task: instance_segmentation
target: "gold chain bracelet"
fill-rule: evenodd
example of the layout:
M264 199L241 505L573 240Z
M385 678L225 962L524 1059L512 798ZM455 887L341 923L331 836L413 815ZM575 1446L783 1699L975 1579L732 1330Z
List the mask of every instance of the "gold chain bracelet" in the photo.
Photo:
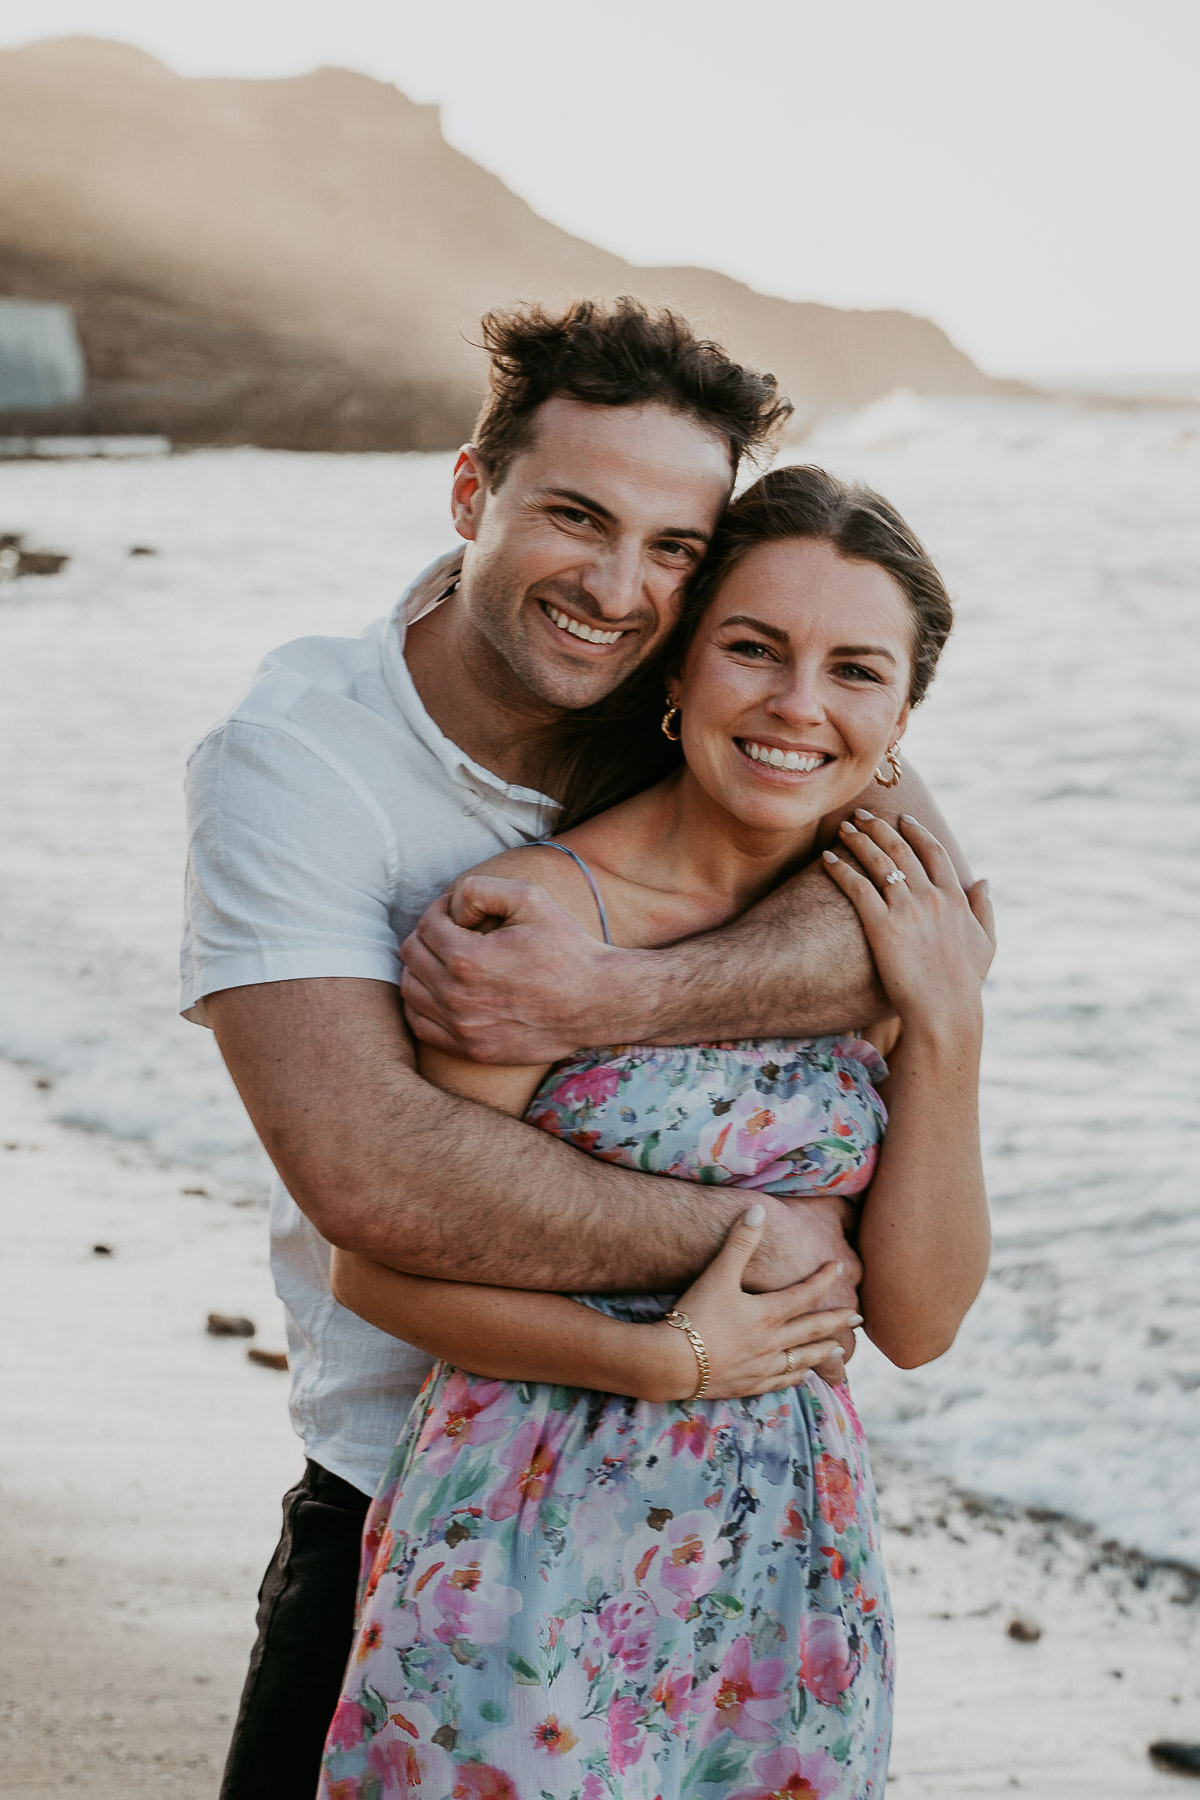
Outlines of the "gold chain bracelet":
M664 1322L686 1334L694 1353L699 1375L698 1385L689 1399L695 1401L703 1398L708 1389L711 1371L708 1355L702 1338L686 1313L674 1309L665 1315Z

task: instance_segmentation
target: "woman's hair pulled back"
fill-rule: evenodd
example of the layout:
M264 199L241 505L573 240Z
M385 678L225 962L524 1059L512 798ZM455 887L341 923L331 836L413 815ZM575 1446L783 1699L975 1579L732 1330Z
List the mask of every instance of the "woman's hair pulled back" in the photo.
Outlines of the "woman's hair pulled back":
M847 482L814 465L797 465L776 469L761 477L730 505L719 524L706 558L693 583L670 647L672 662L680 663L704 613L730 572L750 551L763 545L797 539L823 541L848 560L874 564L890 575L903 592L913 613L912 663L908 701L918 705L927 691L953 624L952 602L932 558L894 506L865 485Z

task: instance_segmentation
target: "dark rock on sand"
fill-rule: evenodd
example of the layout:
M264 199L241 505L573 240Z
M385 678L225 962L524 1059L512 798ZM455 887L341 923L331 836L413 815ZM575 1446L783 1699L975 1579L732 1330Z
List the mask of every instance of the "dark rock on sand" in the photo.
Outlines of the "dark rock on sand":
M256 1326L252 1320L243 1316L208 1313L206 1328L208 1334L219 1337L233 1337L250 1338L256 1334Z
M247 1352L248 1360L260 1366L276 1370L286 1371L288 1367L288 1360L285 1353L269 1351L256 1347L252 1347Z
M1155 1765L1170 1772L1200 1777L1200 1744L1179 1743L1171 1741L1159 1741L1149 1745L1148 1754Z

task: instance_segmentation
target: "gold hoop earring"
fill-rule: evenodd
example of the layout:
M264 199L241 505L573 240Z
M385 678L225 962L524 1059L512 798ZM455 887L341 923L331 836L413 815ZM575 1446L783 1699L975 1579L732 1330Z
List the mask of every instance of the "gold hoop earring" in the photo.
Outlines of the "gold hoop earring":
M681 716L681 710L677 704L669 704L661 720L661 730L671 743L680 741L681 732L677 729L672 729Z
M874 780L881 786L888 789L892 788L898 784L903 772L901 763L896 751L894 743L886 752L886 761L890 768L890 774L886 777L882 776L877 767L874 773Z

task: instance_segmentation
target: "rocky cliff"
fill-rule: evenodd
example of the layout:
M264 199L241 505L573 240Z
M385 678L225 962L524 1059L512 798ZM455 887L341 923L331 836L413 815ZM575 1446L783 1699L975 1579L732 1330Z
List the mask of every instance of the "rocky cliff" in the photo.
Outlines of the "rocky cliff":
M860 403L899 385L941 394L1001 391L929 321L900 312L856 312L774 299L700 268L638 269L553 226L442 138L436 108L417 105L389 85L334 68L287 80L183 79L135 48L87 39L61 39L0 53L0 295L68 302L74 309L89 368L88 397L53 417L4 415L3 429L165 433L180 442L349 449L446 448L466 436L481 391L483 359L469 342L482 311L508 301L629 292L676 304L741 355L773 370L804 418L836 403Z

